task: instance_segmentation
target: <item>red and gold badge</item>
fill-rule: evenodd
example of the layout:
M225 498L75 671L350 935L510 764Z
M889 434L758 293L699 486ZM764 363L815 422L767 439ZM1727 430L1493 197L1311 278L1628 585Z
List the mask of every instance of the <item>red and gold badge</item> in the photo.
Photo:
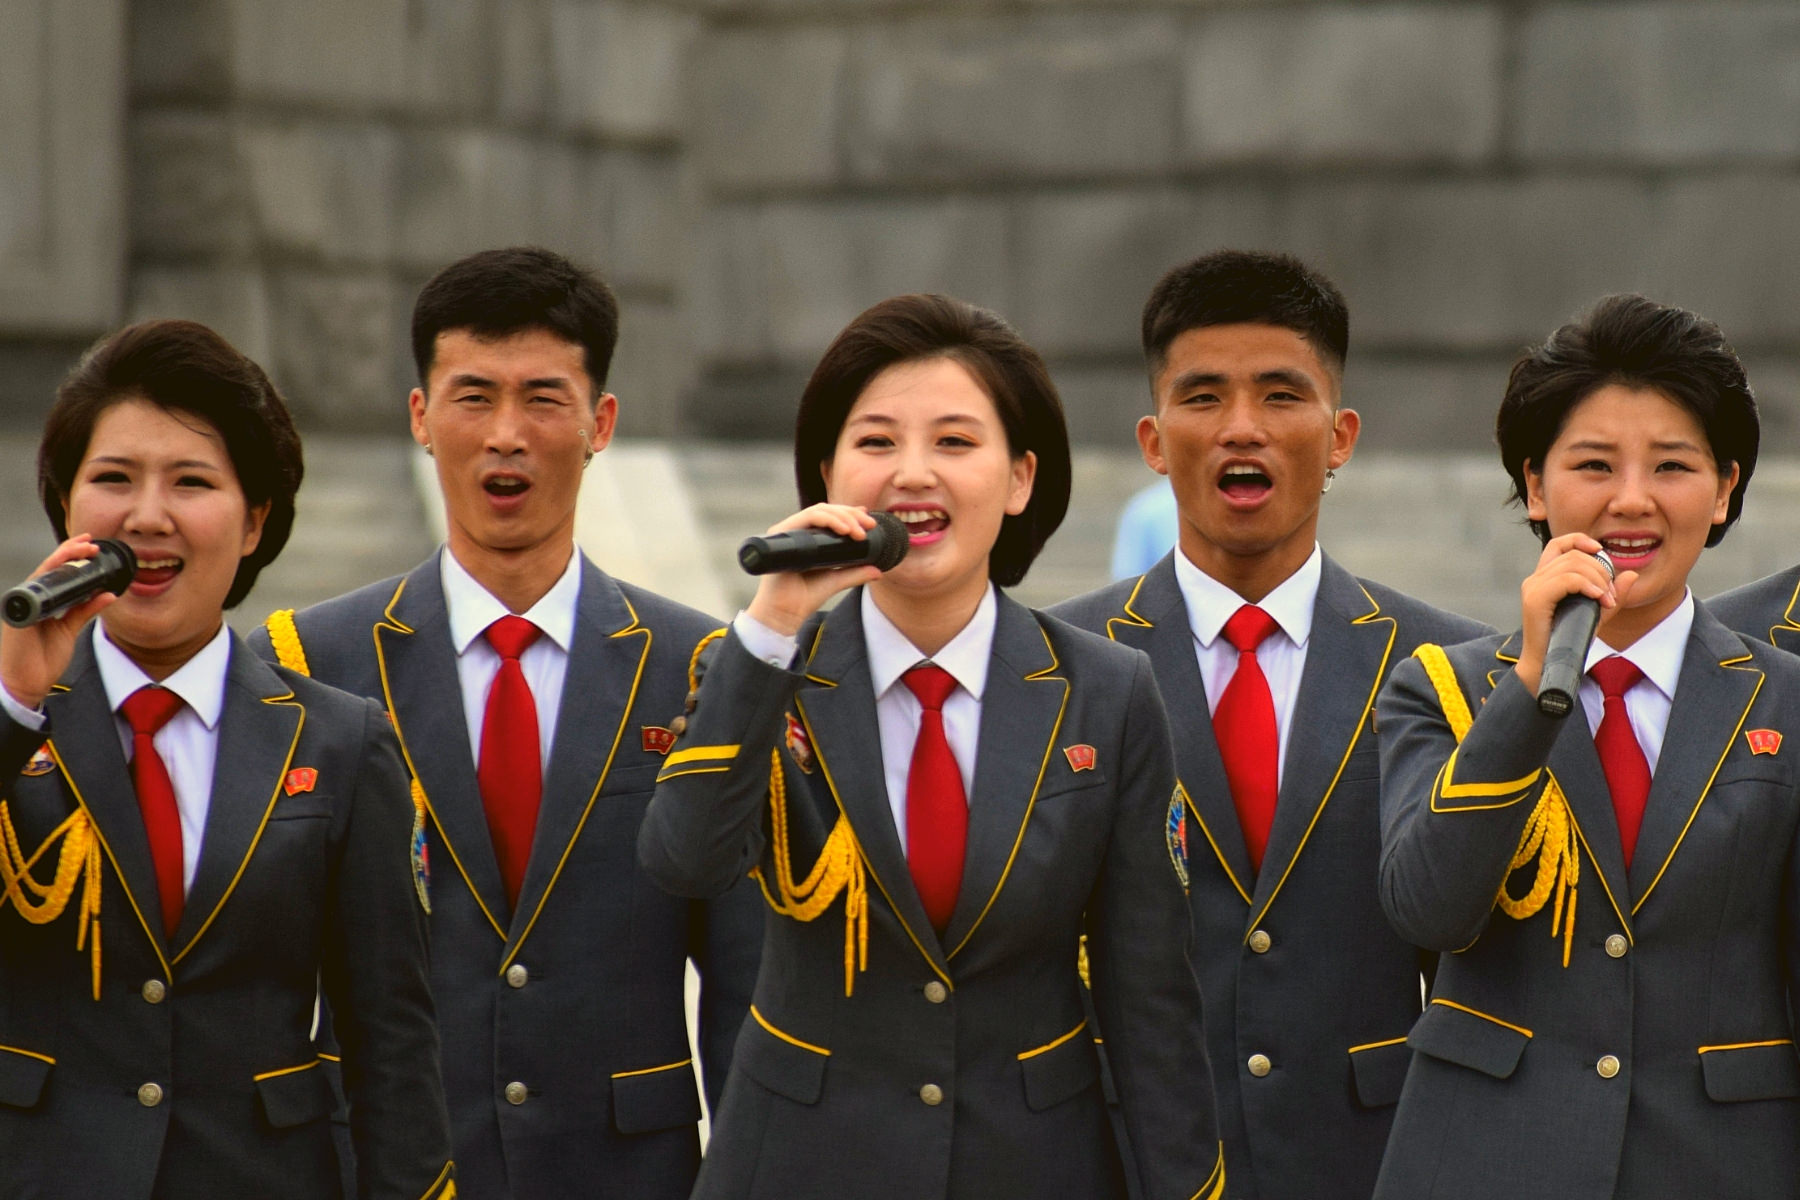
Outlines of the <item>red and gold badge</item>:
M1072 771L1077 772L1094 769L1097 759L1095 747L1088 744L1077 744L1062 749Z
M1764 728L1746 731L1746 737L1753 756L1762 754L1775 755L1779 750L1782 740L1781 732L1771 729Z
M317 780L317 770L309 767L292 769L287 775L284 784L284 791L290 796L314 790Z
M659 726L641 726L642 747L645 752L666 756L675 743L676 735L671 729Z
M804 725L792 714L787 714L785 741L787 749L803 773L811 774L814 768L815 756Z

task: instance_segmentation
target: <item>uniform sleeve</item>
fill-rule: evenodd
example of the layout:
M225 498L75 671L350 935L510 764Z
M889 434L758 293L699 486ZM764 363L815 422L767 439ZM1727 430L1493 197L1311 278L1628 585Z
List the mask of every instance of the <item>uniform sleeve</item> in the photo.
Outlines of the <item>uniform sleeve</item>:
M340 1042L361 1200L441 1200L453 1179L447 1114L439 1070L439 1045L429 984L427 928L412 869L413 806L395 738L376 703L364 701L361 764L334 879L322 980Z
M1485 928L1525 826L1548 779L1546 763L1562 723L1539 712L1530 691L1509 671L1477 710L1473 722L1459 747L1435 688L1419 659L1410 659L1396 668L1380 696L1377 709L1381 764L1382 849L1380 867L1380 898L1391 923L1403 938L1429 950L1454 951L1472 944Z
M1223 1195L1224 1173L1204 1037L1201 992L1190 965L1191 919L1167 826L1176 779L1167 723L1148 662L1140 653L1133 679L1123 738L1117 814L1099 880L1088 907L1088 950L1092 995L1106 1047L1144 1200L1212 1200Z
M761 958L766 908L758 882L745 876L722 896L690 903L690 956L700 977L701 990L698 1014L698 1036L703 1082L709 1113L716 1114L739 1030L747 1017Z
M702 898L723 896L744 878L763 852L771 748L779 746L786 713L802 676L754 658L734 632L722 639L708 664L685 733L665 759L639 835L639 859L645 871L663 889L675 895Z

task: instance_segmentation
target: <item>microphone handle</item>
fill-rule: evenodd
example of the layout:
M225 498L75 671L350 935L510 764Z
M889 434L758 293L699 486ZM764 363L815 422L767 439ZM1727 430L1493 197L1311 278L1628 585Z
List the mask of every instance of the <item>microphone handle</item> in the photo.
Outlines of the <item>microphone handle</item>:
M1575 593L1560 601L1554 613L1537 694L1537 702L1540 712L1554 718L1565 718L1574 708L1588 652L1599 621L1600 610L1597 600Z
M98 539L95 543L100 552L92 558L69 562L13 587L0 596L0 615L11 627L24 628L54 617L104 591L121 593L131 584L136 572L135 554L124 543L114 539Z
M870 546L867 540L860 541L822 530L802 529L779 535L746 538L739 550L739 561L746 573L754 575L856 564L870 561Z

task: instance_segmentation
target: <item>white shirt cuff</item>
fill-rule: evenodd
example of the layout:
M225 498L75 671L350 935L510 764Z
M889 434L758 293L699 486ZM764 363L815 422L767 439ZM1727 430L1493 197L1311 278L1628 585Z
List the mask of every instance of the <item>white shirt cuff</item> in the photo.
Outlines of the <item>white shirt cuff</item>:
M16 700L4 686L0 686L0 705L8 716L17 724L33 731L41 731L47 722L47 715L40 709L29 709Z
M793 660L798 648L797 638L774 631L743 610L738 613L732 624L732 628L745 648L754 656L778 668L786 669Z

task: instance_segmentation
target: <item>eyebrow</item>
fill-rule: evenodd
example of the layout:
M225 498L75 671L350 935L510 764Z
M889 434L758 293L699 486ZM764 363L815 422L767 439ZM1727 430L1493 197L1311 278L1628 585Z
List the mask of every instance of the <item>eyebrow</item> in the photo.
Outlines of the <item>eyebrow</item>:
M1569 451L1618 451L1618 442L1594 438L1587 438L1569 444L1565 449ZM1709 452L1693 442L1684 439L1653 441L1649 448L1659 451L1688 451L1696 453Z
M500 386L492 379L471 373L464 372L453 375L446 382L446 386L453 389L462 388L474 388L495 389ZM565 377L538 377L523 381L524 388L528 390L553 390L574 391L573 382Z
M222 469L218 463L201 460L180 460L165 465L170 469L192 469L196 468L212 470ZM88 460L89 464L105 464L127 466L136 466L141 464L141 460L124 456L96 456Z
M1252 382L1260 384L1276 383L1299 389L1317 390L1318 384L1309 376L1301 371L1289 368L1275 368L1256 373L1251 378ZM1200 386L1218 386L1229 382L1230 376L1221 372L1188 371L1178 376L1170 384L1172 390L1184 390Z
M871 424L886 426L896 425L900 423L897 418L883 414L865 414L847 422L846 425ZM933 424L938 425L980 423L981 419L978 415L970 413L952 413L934 419Z

